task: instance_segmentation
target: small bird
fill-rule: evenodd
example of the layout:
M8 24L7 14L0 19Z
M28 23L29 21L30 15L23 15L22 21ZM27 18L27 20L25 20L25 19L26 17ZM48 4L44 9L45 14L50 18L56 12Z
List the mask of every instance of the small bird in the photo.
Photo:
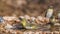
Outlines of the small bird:
M27 29L37 29L39 27L35 24L27 23L26 19L24 17L21 22L23 26Z
M3 23L4 21L3 17L0 16L0 23Z
M47 11L46 17L49 18L51 18L53 14L53 9L51 5L50 7Z

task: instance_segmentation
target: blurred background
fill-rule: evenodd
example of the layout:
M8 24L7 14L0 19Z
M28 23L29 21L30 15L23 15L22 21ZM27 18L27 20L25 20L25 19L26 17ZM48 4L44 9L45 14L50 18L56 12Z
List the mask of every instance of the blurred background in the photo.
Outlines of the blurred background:
M18 16L28 14L26 15L33 16L39 16L40 15L45 16L46 12L46 10L50 7L48 6L53 6L54 12L55 17L60 10L60 0L0 0L0 16L10 16L14 15Z

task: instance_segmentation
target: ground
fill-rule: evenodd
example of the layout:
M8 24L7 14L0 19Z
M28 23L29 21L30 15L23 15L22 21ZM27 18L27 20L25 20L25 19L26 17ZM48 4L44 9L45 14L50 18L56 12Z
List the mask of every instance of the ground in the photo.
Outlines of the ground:
M39 0L36 1L36 0L34 0L32 1L32 0L27 0L27 1L26 0L0 0L0 16L20 16L20 15L25 15L26 14L30 16L36 16L36 17L40 15L45 16L46 12L49 7L49 6L53 6L53 9L54 9L54 16L57 16L57 14L60 11L60 0L40 0L40 3ZM8 31L8 30L4 29L5 24L0 24L0 34L13 34L14 31L14 34L15 34L15 32L18 32L16 34L22 34L24 30L13 30L13 32L12 32L12 30L11 31ZM30 30L25 30L25 31L30 31ZM20 3L19 1L23 1ZM38 30L36 30L37 32ZM29 2L28 2L29 1ZM32 30L31 31L32 31Z

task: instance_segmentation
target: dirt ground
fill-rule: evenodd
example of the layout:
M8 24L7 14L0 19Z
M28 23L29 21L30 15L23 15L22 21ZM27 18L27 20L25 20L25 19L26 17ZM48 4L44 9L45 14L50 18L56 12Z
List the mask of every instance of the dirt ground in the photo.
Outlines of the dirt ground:
M46 12L49 7L49 6L53 6L54 12L54 16L57 16L57 14L60 10L60 0L0 0L0 16L18 16L28 14L26 15L33 16L39 16L40 15L45 16ZM24 31L18 30L8 30L4 29L4 25L0 24L0 34L23 34ZM29 31L28 29L27 31ZM38 31L37 29L36 31ZM20 2L21 2L21 3L20 4Z

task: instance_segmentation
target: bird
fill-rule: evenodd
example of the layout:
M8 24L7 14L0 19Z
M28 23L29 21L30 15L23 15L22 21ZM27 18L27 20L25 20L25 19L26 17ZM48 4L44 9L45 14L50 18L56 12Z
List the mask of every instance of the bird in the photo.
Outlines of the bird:
M1 15L0 17L0 23L3 23L4 21L3 17Z
M27 23L26 19L24 17L21 21L22 24L24 28L29 29L38 29L39 27L35 24Z
M47 10L46 15L47 18L51 18L53 14L53 9L51 5L50 8Z

